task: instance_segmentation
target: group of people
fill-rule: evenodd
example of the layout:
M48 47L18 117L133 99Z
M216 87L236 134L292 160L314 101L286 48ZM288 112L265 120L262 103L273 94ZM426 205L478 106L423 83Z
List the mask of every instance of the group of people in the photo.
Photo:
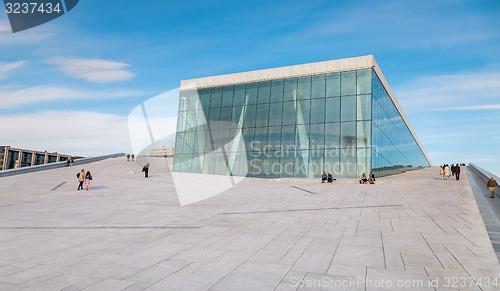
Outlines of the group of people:
M460 164L456 163L458 164L452 164L451 167L447 164L440 166L440 175L443 181L444 179L449 180L449 179L451 175L455 176L456 180L459 180L461 171L460 167L465 164Z
M90 185L91 179L92 181L92 176L90 171L85 172L85 170L83 169L78 173L76 174L77 180L78 178L79 184L77 190L79 191L84 189L84 184L85 186L85 190L88 191Z
M130 161L132 161L132 163L135 159L135 154L129 155L131 154L127 154L126 159L127 157L127 162Z
M375 176L371 170L367 179L367 177L365 173L362 173L362 175L359 181L360 184L374 184L375 182ZM331 183L336 180L332 175L331 173L327 173L324 171L321 178L322 180L321 184L322 183L325 183L326 180L329 183Z
M323 172L322 177L322 182L323 184L326 180L329 183L331 183L336 180L331 173L329 173Z
M362 173L362 175L359 181L360 184L375 184L375 175L370 171L368 178L367 180L367 177L365 173Z

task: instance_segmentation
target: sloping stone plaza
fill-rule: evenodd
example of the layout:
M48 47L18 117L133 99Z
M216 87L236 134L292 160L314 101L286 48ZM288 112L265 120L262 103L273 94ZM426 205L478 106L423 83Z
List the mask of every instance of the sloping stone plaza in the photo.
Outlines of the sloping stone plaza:
M499 290L500 267L469 184L464 166L460 181L442 181L435 167L377 179L376 185L360 185L354 180L337 181L332 184L297 180L275 181L247 178L224 193L203 201L180 207L166 159L158 158L128 162L122 157L89 164L1 178L0 183L0 290L283 290L318 290ZM82 167L91 171L94 178L89 191L77 191L76 174ZM145 162L151 162L149 179L144 179L141 169Z

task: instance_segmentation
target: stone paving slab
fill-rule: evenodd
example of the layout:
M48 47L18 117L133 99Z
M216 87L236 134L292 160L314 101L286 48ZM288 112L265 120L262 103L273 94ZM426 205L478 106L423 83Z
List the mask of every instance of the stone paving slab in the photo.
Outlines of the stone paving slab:
M378 179L376 185L360 185L354 180L345 180L330 184L292 179L277 181L246 178L234 187L212 198L181 207L168 168L169 161L161 158L141 159L137 162L127 162L123 157L89 164L83 167L92 171L94 179L89 191L77 191L76 173L81 169L70 167L8 177L0 178L0 290L321 290L449 290L499 290L500 267L466 175L460 181L440 179L437 168L430 168ZM140 170L145 162L151 162L150 178L145 179ZM49 190L66 181L54 191ZM460 286L461 280L468 286Z

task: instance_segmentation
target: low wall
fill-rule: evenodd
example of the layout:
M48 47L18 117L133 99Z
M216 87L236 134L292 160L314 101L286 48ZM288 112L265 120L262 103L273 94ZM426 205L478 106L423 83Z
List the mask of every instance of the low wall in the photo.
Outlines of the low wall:
M31 166L14 169L11 169L0 171L0 178L8 176L17 175L34 172L42 171L59 168L67 167L67 161L63 161L61 162L51 163L47 164ZM103 156L91 157L87 158L75 159L73 165L81 165L99 161L111 158L121 157L124 156L124 153L118 153L116 154L107 155Z

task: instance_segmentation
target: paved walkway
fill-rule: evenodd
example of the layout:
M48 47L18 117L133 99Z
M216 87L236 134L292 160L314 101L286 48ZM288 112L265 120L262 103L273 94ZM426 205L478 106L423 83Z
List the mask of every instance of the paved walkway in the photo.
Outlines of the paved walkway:
M419 290L498 290L500 268L466 175L459 181L440 181L436 167L379 179L380 183L373 185L339 183L329 184L293 181L280 183L264 180L246 179L228 191L198 203L180 207L172 180L162 159L151 159L151 176L147 180L139 173L144 160L131 164L120 158L84 165L93 172L94 179L91 191L77 191L76 167L66 168L0 179L0 290L259 290L301 290L305 289L374 290Z

